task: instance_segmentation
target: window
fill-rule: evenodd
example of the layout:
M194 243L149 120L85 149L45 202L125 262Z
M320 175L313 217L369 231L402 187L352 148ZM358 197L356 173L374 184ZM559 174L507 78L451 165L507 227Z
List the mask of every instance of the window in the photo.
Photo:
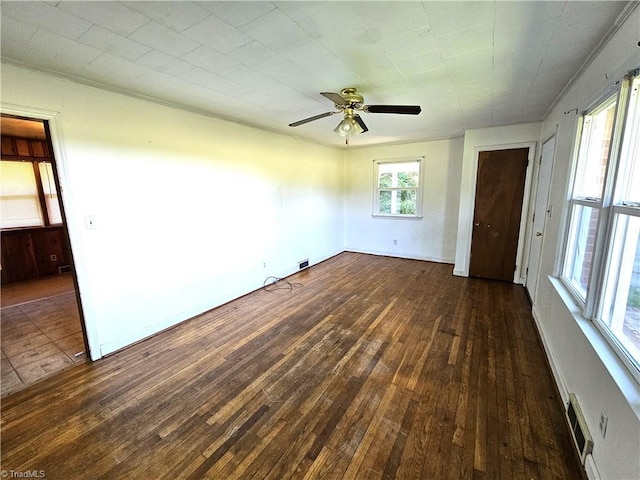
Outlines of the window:
M46 208L50 224L62 224L62 216L56 187L53 172L52 164L48 162L40 162L39 165L40 178L46 203Z
M2 213L0 223L0 229L44 226L62 224L62 219L57 192L51 162L11 161L1 160L0 165L0 209Z
M585 301L592 265L597 227L602 205L604 181L607 168L617 101L613 95L592 112L584 116L578 160L571 204L571 220L568 243L568 254L563 273L573 291L577 294L581 301Z
M422 158L414 158L399 160L375 160L374 165L374 201L373 216L420 217L422 204L421 200L422 196L421 192L422 188L421 172Z
M583 307L584 315L593 321L635 376L640 379L640 78L637 70L625 78L620 91L583 116L582 127L572 190L569 202L569 216L566 245L560 277Z
M0 226L4 228L38 226L42 225L41 214L37 188L32 162L18 162L2 161L0 165L1 181L0 204L2 213Z

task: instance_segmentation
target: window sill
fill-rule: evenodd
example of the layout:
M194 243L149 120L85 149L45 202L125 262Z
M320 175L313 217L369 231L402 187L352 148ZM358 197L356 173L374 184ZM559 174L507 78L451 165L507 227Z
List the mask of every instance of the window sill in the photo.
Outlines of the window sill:
M46 226L41 225L39 226L14 227L4 228L0 229L0 232L5 233L14 233L25 232L37 230L54 229L59 229L64 225L61 223L57 224L53 224Z
M372 214L372 218L377 218L398 219L421 220L423 217L422 215L399 215L387 214L389 215L383 214Z
M567 309L571 314L587 340L626 400L638 419L640 419L640 385L622 361L608 343L593 322L583 317L580 309L576 304L570 292L558 278L550 276L548 278Z

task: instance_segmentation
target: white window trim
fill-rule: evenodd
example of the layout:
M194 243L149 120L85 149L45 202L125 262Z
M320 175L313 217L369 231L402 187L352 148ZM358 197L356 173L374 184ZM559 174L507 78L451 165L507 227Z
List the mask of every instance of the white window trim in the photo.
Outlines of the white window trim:
M625 119L620 117L625 110L620 108L624 101L621 90L609 88L604 94L600 95L580 117L579 127L576 133L575 149L571 169L571 181L567 193L567 208L566 215L563 219L564 225L564 230L558 275L560 280L580 307L585 318L593 318L600 294L600 286L602 282L602 257L604 248L607 243L605 236L609 230L611 195L614 174L611 176L612 161L619 154L620 128L618 128L619 122ZM609 106L613 101L617 102L614 117L613 129L603 188L602 197L597 199L574 197L578 173L578 165L581 160L585 117L597 114ZM565 269L568 256L566 252L571 231L572 212L575 205L581 205L598 210L598 223L595 235L595 247L591 263L585 300L565 276Z
M413 156L411 157L384 159L375 159L373 162L373 203L372 216L376 218L393 218L422 219L423 203L424 179L424 156ZM418 175L418 186L416 189L416 214L389 214L379 213L379 190L378 183L379 167L381 164L400 163L408 163L411 162L416 162L419 164ZM406 187L400 190L407 190Z
M580 311L573 314L577 321L588 322L612 351L620 364L624 366L627 372L636 382L640 383L640 367L637 362L631 359L619 340L609 330L599 317L605 301L605 278L613 255L610 236L613 235L616 213L640 218L640 208L614 202L617 176L622 174L620 170L620 157L624 148L623 143L626 134L631 82L625 78L616 92L609 88L605 94L599 96L581 116L577 125L571 169L562 221L564 232L558 245L557 266L554 273L555 278L549 277L559 293L566 292ZM601 199L578 198L573 196L581 150L585 116L595 114L607 105L613 95L617 101L614 124L603 192ZM587 287L587 295L584 301L564 275L565 263L569 257L567 250L571 227L572 213L574 205L588 206L599 210L598 226L596 232L596 242L591 267L589 283ZM638 70L633 75L637 78Z
M551 275L548 279L556 292L597 356L625 398L637 417L640 418L640 399L638 387L640 376L634 369L630 369L628 365L612 345L607 335L600 330L598 323L585 318L582 314L582 307L577 305L574 297L565 287L564 283L560 281L559 277ZM552 355L550 355L550 363L563 397L568 399L568 392L566 388L566 384ZM548 339L542 336L542 340L548 355L551 351ZM534 307L534 317L539 324L539 316ZM539 325L538 330L542 331Z

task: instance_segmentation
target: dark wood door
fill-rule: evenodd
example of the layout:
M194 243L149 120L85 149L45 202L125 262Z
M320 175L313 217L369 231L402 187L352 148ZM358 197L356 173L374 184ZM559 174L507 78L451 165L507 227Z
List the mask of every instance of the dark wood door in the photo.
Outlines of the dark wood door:
M514 149L480 152L478 162L478 167L472 239L471 245L470 276L507 281L513 281L516 264L517 249L529 148Z

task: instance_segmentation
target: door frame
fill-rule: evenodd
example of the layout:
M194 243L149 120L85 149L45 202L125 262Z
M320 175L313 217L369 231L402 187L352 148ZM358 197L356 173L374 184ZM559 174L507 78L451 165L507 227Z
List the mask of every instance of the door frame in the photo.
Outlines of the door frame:
M81 255L76 255L79 250L81 231L75 226L82 225L81 214L76 208L77 203L73 202L73 190L70 186L69 181L68 167L64 150L64 143L59 123L59 112L4 103L0 103L0 113L38 120L46 121L46 127L51 145L53 155L54 169L57 175L57 185L59 189L59 200L62 205L64 224L69 243L72 273L76 290L76 295L83 332L87 349L87 357L93 360L102 358L98 346L96 326L91 322L90 302L86 302L88 289L87 282L88 275Z
M530 298L531 304L535 303L539 282L542 253L544 249L547 221L550 215L549 206L550 195L553 178L557 145L557 127L552 134L541 143L540 147L539 160L535 175L535 184L531 199L532 203L531 228L528 234L529 242L529 252L527 262L525 287ZM542 238L540 241L540 250L536 266L536 278L530 279L530 273L532 262L531 254L533 249L533 243L536 232L534 215L538 216L538 220L542 220ZM543 165L545 146L552 140L554 141L549 168L549 176L548 183L545 191L541 191L540 176ZM536 211L539 195L544 195L544 208L540 211ZM528 288L531 284L529 280L533 280L532 289Z
M469 233L466 246L466 255L463 276L469 277L470 258L473 224L473 214L475 211L475 194L477 187L477 176L479 160L479 156L481 152L524 148L528 148L528 163L526 169L522 208L518 238L518 243L516 257L516 267L513 282L517 284L524 284L525 280L525 267L528 263L528 248L529 240L526 234L529 208L529 201L531 193L532 175L533 166L536 153L537 141L508 144L492 145L475 147L474 152L474 161L472 165L472 184L470 188L473 193L471 196L471 214L469 220Z

